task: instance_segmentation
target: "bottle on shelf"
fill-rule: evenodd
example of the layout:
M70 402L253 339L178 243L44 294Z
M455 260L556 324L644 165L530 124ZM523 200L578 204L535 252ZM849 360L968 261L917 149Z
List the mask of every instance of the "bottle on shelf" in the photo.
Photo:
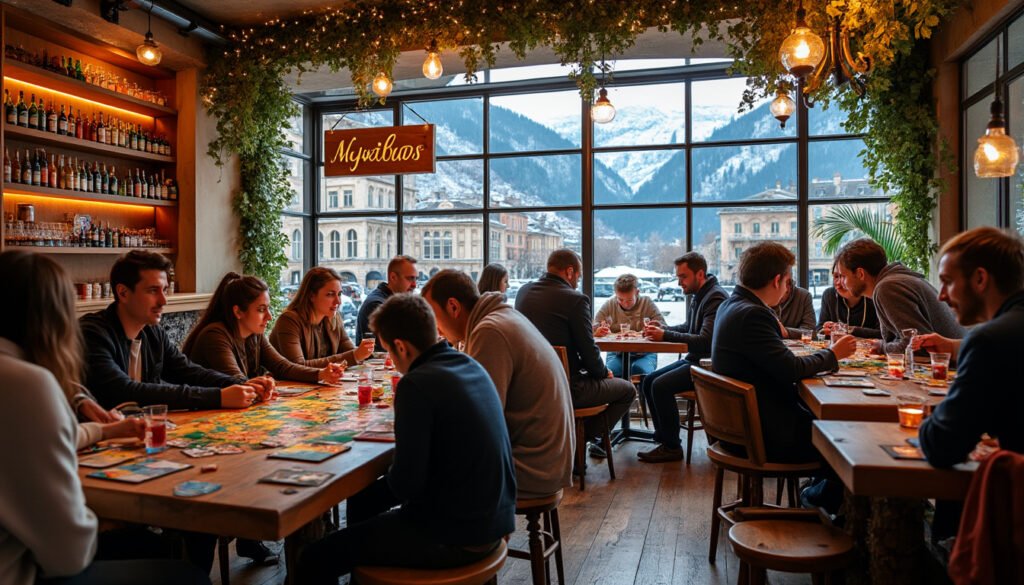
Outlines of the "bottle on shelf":
M37 160L39 160L40 172L40 178L39 185L44 187L49 185L49 165L46 157L46 153L44 149L41 149L37 155Z
M55 154L51 154L49 169L49 179L48 186L51 188L57 188L58 181L59 169L56 164Z
M112 166L111 167L108 179L109 180L108 187L108 193L115 195L123 195L123 192L119 183L116 172L116 167Z
M5 118L8 125L18 125L17 108L11 98L9 90L4 89L5 97L4 103L5 105Z
M101 143L108 143L107 136L107 129L104 123L102 110L99 114L98 121L96 125L96 137L95 141Z
M71 105L69 108L68 131L68 136L73 136L80 139L82 136L81 122L80 113L76 115L73 114Z
M4 182L8 184L12 183L12 162L9 156L8 150L5 147L4 156Z
M24 91L19 91L19 101L17 105L17 125L23 127L28 127L28 118L29 120L28 108L24 101Z
M80 81L84 81L84 75L81 64L80 60L76 59L75 64L75 73L74 77Z
M25 184L32 184L32 165L30 159L29 150L25 149L26 154L24 162L22 166L22 177L21 182Z
M60 113L57 119L57 126L56 131L58 135L68 135L68 117L66 113L66 108L64 104L61 104Z
M16 150L16 156L12 163L12 167L11 171L12 175L11 179L6 182L21 183L21 172L20 151Z
M58 120L58 116L52 100L51 101L47 110L47 123L46 128L48 132L53 133L57 133Z
M41 173L42 167L40 163L38 153L34 156L33 156L31 185L37 186L41 185Z
M37 129L37 109L35 101L35 94L31 94L31 99L30 106L28 110L27 119L27 128Z

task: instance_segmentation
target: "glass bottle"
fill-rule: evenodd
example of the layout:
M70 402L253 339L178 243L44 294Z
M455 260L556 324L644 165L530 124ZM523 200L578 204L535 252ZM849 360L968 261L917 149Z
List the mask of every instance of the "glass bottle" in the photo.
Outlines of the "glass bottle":
M27 118L26 122L28 128L37 129L37 110L34 93L31 95L31 99L30 106L27 113Z
M24 101L24 92L19 90L19 101L17 105L17 125L23 127L28 127L29 111L27 106Z
M60 113L57 120L57 129L56 131L58 135L68 135L68 117L65 110L66 109L64 104L62 103Z

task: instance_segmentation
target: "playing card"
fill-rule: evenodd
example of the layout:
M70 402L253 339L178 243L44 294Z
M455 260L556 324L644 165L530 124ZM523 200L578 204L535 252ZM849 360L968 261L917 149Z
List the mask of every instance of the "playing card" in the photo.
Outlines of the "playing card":
M196 448L183 449L182 453L190 457L195 458L199 458L212 456L218 454L212 450L206 448L198 447Z
M221 488L221 484L193 480L180 483L175 486L173 492L175 496L184 497L192 497L209 494L218 490Z

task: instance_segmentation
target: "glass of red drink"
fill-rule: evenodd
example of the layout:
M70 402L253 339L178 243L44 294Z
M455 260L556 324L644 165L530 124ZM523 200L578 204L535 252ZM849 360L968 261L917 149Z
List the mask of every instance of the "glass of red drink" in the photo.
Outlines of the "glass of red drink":
M933 352L929 354L930 356L933 379L945 382L948 376L948 370L950 358L950 354L943 352Z
M166 449L166 435L167 405L151 405L143 408L143 415L145 422L145 446L147 454L152 454L161 452Z

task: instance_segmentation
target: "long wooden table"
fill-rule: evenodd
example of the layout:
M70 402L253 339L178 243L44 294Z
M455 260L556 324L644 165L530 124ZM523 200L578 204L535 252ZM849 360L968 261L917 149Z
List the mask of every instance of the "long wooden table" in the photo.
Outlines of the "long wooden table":
M897 403L896 396L905 394L923 397L932 407L942 401L943 396L932 396L927 393L931 388L907 380L899 381L882 380L876 375L868 376L877 388L890 392L892 396L868 396L860 388L840 387L828 387L820 377L803 379L798 385L799 395L818 420L841 420L883 422L898 422Z
M221 535L263 540L277 540L285 538L370 484L386 472L393 454L394 444L356 441L350 450L320 463L312 463L266 458L275 449L248 450L244 453L192 459L173 448L154 456L161 459L190 463L192 468L138 484L133 484L86 477L94 469L80 467L79 471L88 505L100 518ZM333 473L334 477L319 487L301 487L257 482L261 478L282 468L299 468ZM189 479L222 484L222 489L210 494L196 497L177 497L172 494L174 486ZM170 414L170 419L178 424L215 413L209 411ZM211 473L201 473L201 465L216 463L219 469ZM323 387L321 394L341 393L341 389ZM283 493L292 486L297 493ZM278 398L279 402L292 398Z
M631 353L675 353L680 354L688 352L688 347L686 343L676 342L661 342L649 340L641 337L633 338L624 338L614 335L609 335L602 338L595 338L599 350L606 352L621 352L623 379L630 380ZM627 439L653 441L653 433L649 431L632 429L630 423L628 411L624 416L621 423L622 431L615 436L613 443L616 444ZM643 400L643 396L639 396L638 400Z

